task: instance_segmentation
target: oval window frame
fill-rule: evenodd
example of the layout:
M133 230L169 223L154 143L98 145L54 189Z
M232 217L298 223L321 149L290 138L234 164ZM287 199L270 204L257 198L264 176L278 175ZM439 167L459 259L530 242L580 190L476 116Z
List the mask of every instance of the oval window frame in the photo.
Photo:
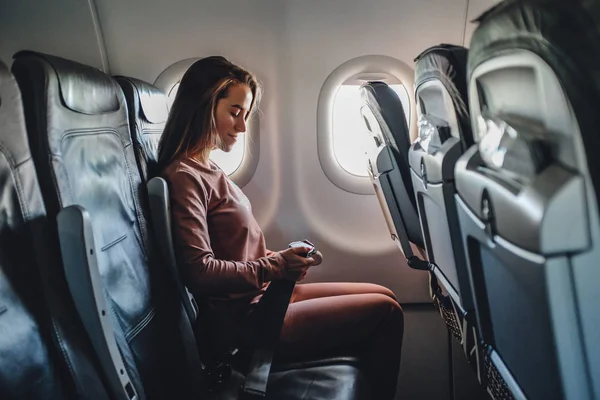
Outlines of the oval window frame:
M350 82L383 79L384 81L390 77L393 81L398 81L405 87L408 94L410 111L408 124L411 138L416 136L417 129L416 122L416 111L414 93L414 70L407 64L393 57L381 55L368 55L357 57L345 62L332 71L323 83L319 95L317 109L317 146L319 161L326 176L334 185L347 192L363 195L373 195L374 191L369 177L357 176L346 171L338 162L334 152L333 141L333 105L339 87Z

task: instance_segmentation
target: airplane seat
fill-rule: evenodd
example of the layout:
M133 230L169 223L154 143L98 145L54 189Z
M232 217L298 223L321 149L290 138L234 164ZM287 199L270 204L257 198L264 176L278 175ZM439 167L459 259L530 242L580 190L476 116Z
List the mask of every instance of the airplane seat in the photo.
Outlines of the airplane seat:
M139 169L145 182L155 175L154 168L157 162L159 141L168 117L168 108L167 97L161 90L150 84L135 78L123 76L115 76L116 80L123 90L127 104L132 138L134 143L135 151Z
M600 160L597 155L600 146L598 105L600 100L600 3L583 0L567 2L556 0L508 0L483 13L471 42L468 65L470 112L476 145L467 150L455 166L456 199L463 245L471 278L481 339L486 346L488 388L496 397L503 391L505 398L558 399L600 399L600 314L595 306L600 278L600 220L599 216Z
M397 240L411 267L427 270L427 266L421 266L417 261L421 259L415 256L411 243L423 250L424 244L410 172L408 153L410 146L410 136L401 101L395 91L383 82L365 82L360 88L363 105L360 110L368 133L376 144L368 153L369 165L368 172L383 211L393 240Z
M69 297L56 273L57 261L44 246L45 212L27 139L21 96L17 84L5 65L0 62L0 183L2 198L0 206L0 391L2 399L108 399L90 344L81 329Z
M149 206L153 228L162 255L175 279L184 306L191 322L196 323L198 316L198 307L193 297L180 281L172 242L168 186L166 180L154 175L159 171L151 171L157 159L158 146L168 112L165 94L151 84L134 78L119 76L115 78L124 92L129 112L129 121L141 175L145 178L149 201ZM321 388L325 382L330 382L326 391L312 385L308 394L312 398L335 398L348 399L361 398L367 385L365 381L358 362L355 358L337 355L317 359L312 359L301 362L275 362L269 377L267 395L271 398L296 398L299 386L303 393L312 381L311 375L318 377L321 382ZM237 366L227 392L233 387L239 386L244 379ZM234 392L228 392L229 397Z
M197 320L198 307L193 297L181 282L173 249L170 243L172 243L170 225L165 225L162 221L170 218L170 214L164 214L156 200L163 201L159 192L158 197L150 189L155 186L150 183L151 179L158 171L154 170L158 157L158 147L168 115L167 97L163 92L151 84L135 78L123 76L114 76L123 91L128 109L129 121L137 164L144 183L140 189L144 192L142 199L150 212L150 220L161 255L170 270L179 292L186 294L181 297L186 312L192 324ZM158 219L159 214L162 218Z
M467 62L468 50L461 46L443 44L426 49L416 58L415 91L418 119L419 135L409 152L409 163L427 252L437 288L434 299L451 333L463 346L471 363L479 370L477 353L469 353L478 342L474 334L474 309L468 272L461 240L455 201L454 168L458 159L473 142L468 109L467 82Z
M165 399L173 397L184 398L198 390L198 365L193 363L193 334L168 275L155 254L138 191L141 184L129 130L128 116L122 91L113 79L97 69L57 57L28 51L16 53L12 70L22 91L29 139L48 215L51 221L57 221L52 232L59 237L64 268L71 273L71 294L84 299L93 291L94 299L88 303L78 302L79 312L90 334L96 338L95 348L101 358L109 357L103 350L108 351L118 373L113 378L121 382L125 398Z

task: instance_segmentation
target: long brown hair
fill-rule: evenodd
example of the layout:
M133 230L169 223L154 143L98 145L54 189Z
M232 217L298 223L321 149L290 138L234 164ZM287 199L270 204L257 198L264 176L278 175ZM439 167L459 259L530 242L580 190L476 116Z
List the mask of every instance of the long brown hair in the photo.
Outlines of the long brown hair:
M189 68L182 78L159 144L157 172L161 173L170 163L182 154L192 157L200 157L205 160L215 145L218 136L216 132L215 110L219 100L226 97L231 86L237 84L247 85L251 90L253 97L249 113L256 109L261 97L261 88L260 84L254 75L221 56L210 56L197 61Z

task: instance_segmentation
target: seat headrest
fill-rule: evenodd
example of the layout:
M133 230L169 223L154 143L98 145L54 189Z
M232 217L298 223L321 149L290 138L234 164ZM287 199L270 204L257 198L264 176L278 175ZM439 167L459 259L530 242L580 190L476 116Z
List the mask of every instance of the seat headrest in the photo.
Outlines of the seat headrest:
M387 139L393 141L392 144L401 153L404 158L408 158L408 153L410 146L410 135L402 103L397 93L384 82L373 81L365 83L361 86L361 94L363 101L370 107L386 135L392 135Z
M600 2L587 0L506 0L482 14L477 20L479 26L474 33L470 47L468 65L469 79L479 65L493 58L521 51L527 51L534 54L550 67L558 80L577 120L580 130L589 170L595 185L600 186L600 157L596 156L600 145L600 137L597 133L597 129L600 124L600 114L597 109L600 102L600 15ZM486 105L486 95L485 88L478 88L481 104ZM596 190L597 199L600 203L600 191Z
M409 159L409 152L411 144L409 130L401 100L396 92L389 86L385 82L365 82L360 89L363 102L369 107L380 126L386 141L391 146L395 156L406 191L414 209L417 209L413 186L411 181ZM422 238L417 243L422 244Z
M21 51L14 55L15 60L20 58L33 57L42 59L51 65L58 78L61 100L65 107L75 112L90 115L104 114L114 112L120 109L119 95L120 90L112 79L101 71L92 67L58 57L31 51Z
M600 63L600 5L597 1L581 0L564 1L560 0L506 0L484 12L475 20L479 25L474 34L471 44L468 70L472 72L477 65L501 48L508 50L527 49L540 56L557 71L560 76L562 72L578 75L579 81L588 79L587 86L596 90L600 89L600 79L596 73ZM565 71L566 66L571 71ZM496 44L492 48L489 44Z
M139 117L143 118L148 122L154 124L166 123L169 114L167 97L164 93L153 85L135 78L121 76L117 76L116 78L120 85L129 85L134 93L134 101L138 102L140 113Z
M446 44L441 44L427 49L415 58L416 65L415 70L415 88L432 79L436 79L440 80L448 92L453 102L457 115L461 130L461 138L467 147L471 146L474 142L470 124L470 117L468 107L468 92L467 71L468 51L465 47Z
M17 83L5 64L0 61L0 151L5 152L5 157L10 157L10 161L16 165L24 161L30 157L29 146L27 140L27 135L21 133L25 131L25 123L21 95Z

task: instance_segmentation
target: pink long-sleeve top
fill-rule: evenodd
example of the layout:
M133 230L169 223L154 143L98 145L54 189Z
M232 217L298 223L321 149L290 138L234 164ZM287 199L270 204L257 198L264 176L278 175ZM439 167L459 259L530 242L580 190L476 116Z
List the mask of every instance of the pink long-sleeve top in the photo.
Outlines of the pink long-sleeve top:
M257 301L269 282L281 277L286 262L280 254L266 250L264 235L253 215L249 200L216 164L210 161L207 166L190 157L180 157L169 165L162 174L169 186L174 244L177 261L184 283L199 302L207 323L214 326L207 329L217 336L232 334L247 311L251 303Z

